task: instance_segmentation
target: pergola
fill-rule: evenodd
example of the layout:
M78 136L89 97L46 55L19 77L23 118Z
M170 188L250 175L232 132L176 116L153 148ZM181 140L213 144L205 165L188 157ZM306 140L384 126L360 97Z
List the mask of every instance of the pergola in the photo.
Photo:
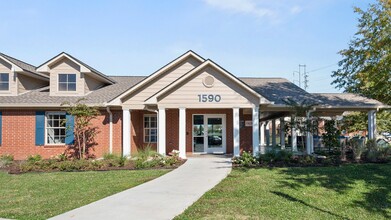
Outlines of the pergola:
M354 112L352 111L365 112L368 114L368 138L372 139L376 138L376 112L382 109L390 109L391 107L384 104L376 100L349 93L312 93L310 97L306 97L306 104L310 104L311 108L303 115L298 116L305 117L315 116L322 117L331 117L342 116L344 112ZM265 154L265 147L277 145L276 140L276 121L279 120L280 124L280 139L281 149L285 149L285 138L284 117L292 117L294 110L291 106L283 102L266 104L261 106L260 125L260 152ZM314 152L314 143L313 134L310 132L306 132L306 153L310 154ZM291 141L292 151L297 151L297 132L295 129L291 129ZM271 141L270 140L270 123L271 123L272 130ZM295 97L293 92L293 96L289 96L299 100L297 96Z

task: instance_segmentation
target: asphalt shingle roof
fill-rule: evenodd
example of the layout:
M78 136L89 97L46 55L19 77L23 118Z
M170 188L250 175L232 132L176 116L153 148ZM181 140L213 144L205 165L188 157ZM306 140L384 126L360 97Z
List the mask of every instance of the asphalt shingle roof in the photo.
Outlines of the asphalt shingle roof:
M290 99L299 103L306 99L308 103L316 103L327 106L363 106L367 107L380 106L384 105L379 101L348 93L315 93L311 94L302 89L286 79L282 78L252 78L242 77L238 78L268 100L277 104L285 105L284 100ZM87 99L83 102L90 104L99 105L112 100L120 95L147 77L145 76L110 76L109 78L117 83L106 86L89 93L85 96L49 96L49 87L47 87L25 93L18 96L0 96L0 104L19 104L28 106L30 104L54 105L58 105L66 101L70 102L74 102L82 98Z
M2 56L10 62L19 67L23 70L40 76L42 77L49 78L48 76L43 74L36 71L36 67L32 65L17 59L2 53L0 53L1 57Z
M25 93L18 96L0 96L0 107L1 103L8 104L26 104L26 106L29 104L60 104L66 101L71 102L75 102L81 98L85 98L84 103L98 105L111 100L127 90L145 78L144 76L112 76L111 79L116 81L117 83L103 87L94 91L90 93L85 96L49 96L49 87L47 87Z
M362 106L369 107L380 106L384 106L384 104L376 100L364 97L356 94L348 93L313 93L310 95L312 95L316 98L322 101L323 105L334 106L347 106L358 107Z
M292 100L298 103L302 103L305 100L307 104L319 103L319 100L307 92L288 80L283 78L254 78L256 77L250 78L244 77L239 79L248 85L254 90L260 94L268 100L276 104L285 105L288 99Z

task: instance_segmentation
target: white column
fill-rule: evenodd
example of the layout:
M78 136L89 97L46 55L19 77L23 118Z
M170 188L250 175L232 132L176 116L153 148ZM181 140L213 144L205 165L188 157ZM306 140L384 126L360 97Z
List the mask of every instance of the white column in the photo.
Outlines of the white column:
M239 112L239 108L233 108L233 152L234 156L239 156L240 154L240 123Z
M275 147L276 147L276 121L274 118L272 121L272 146Z
M307 154L311 154L311 135L312 135L308 128L307 127L306 136L306 152ZM310 119L310 112L308 111L307 110L306 115L307 121L311 120Z
M297 146L297 134L296 129L297 128L293 127L291 129L291 140L292 150L293 152L297 152L298 151Z
M164 155L166 154L166 113L165 108L159 108L158 113L158 144L157 149L158 147L158 153Z
M270 145L270 128L269 123L271 122L266 122L265 125L265 131L266 145L264 146L269 147Z
M254 156L258 154L259 150L259 114L259 107L257 106L253 108L252 117L252 121L253 121L252 125L252 129L253 135L252 133L253 145L253 154Z
M281 149L285 149L285 124L283 116L281 119L280 117L280 139Z
M186 109L184 108L179 108L179 157L184 158L186 158Z
M265 123L261 123L260 128L260 152L261 154L265 154Z
M372 110L368 112L368 138L371 139L375 139L376 137L376 111L374 110Z
M130 110L128 109L123 109L123 128L122 135L123 139L122 146L122 155L125 156L131 156L131 117Z

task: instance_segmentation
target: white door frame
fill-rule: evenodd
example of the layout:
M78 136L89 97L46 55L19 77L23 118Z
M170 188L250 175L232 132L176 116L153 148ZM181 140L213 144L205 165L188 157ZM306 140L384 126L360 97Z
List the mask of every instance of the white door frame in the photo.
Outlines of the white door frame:
M192 114L192 153L195 154L215 153L221 153L225 154L226 152L226 114ZM209 118L221 118L222 120L222 148L208 148L208 135L207 124L208 126L207 120ZM193 134L194 120L194 115L200 115L204 116L204 151L202 152L194 152L194 138Z

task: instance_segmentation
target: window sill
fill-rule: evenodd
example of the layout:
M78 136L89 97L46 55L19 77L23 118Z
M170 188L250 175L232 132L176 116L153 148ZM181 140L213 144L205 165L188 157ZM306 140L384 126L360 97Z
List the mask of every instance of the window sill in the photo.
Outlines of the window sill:
M64 148L68 146L65 144L52 144L50 145L43 145L44 148Z

